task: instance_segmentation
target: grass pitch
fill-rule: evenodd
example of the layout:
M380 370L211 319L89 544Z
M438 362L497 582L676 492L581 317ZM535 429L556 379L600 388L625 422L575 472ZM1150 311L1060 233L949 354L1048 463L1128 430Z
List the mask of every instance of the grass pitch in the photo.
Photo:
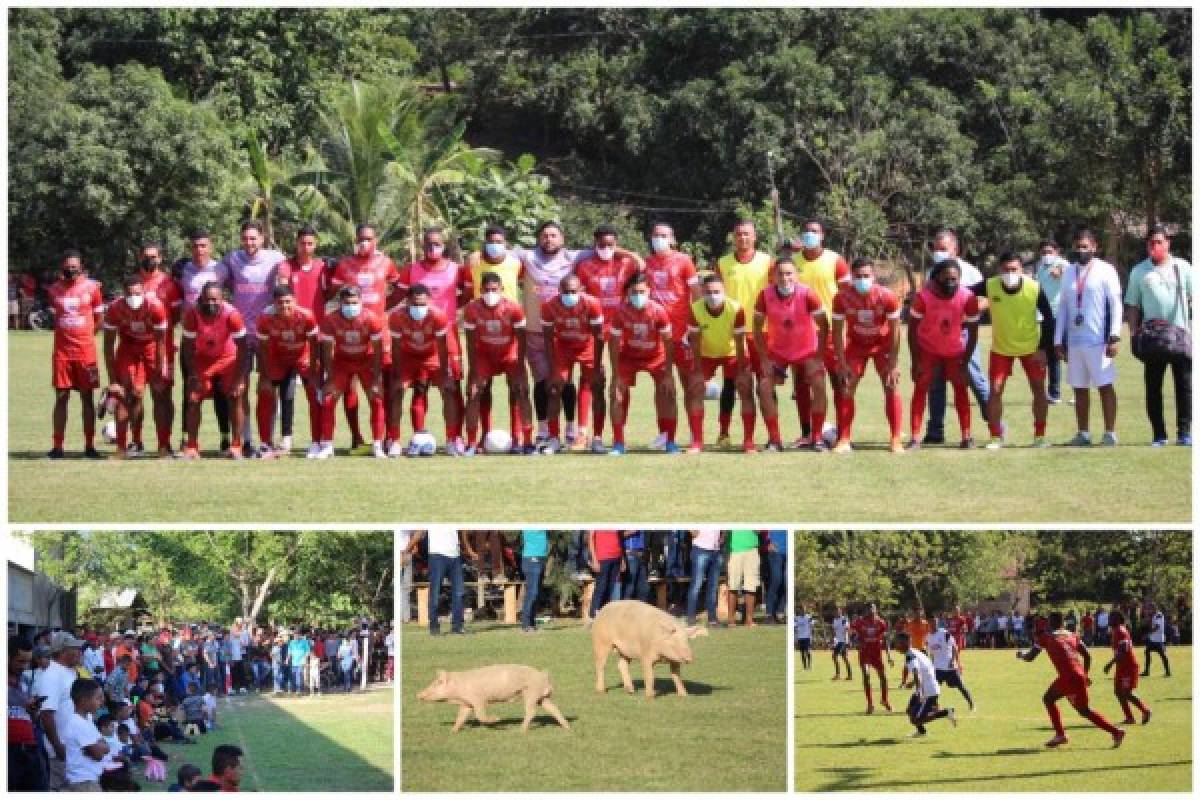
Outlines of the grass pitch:
M963 680L976 700L977 710L971 713L959 691L943 687L941 707L956 707L960 722L955 729L944 718L928 725L928 737L908 739L913 730L903 712L912 691L897 689L903 659L895 655L895 667L888 670L893 714L880 708L878 682L872 673L877 712L867 717L856 656L851 654L855 680L834 682L830 652L814 651L813 671L802 671L797 655L795 697L796 791L1002 792L1006 791L1187 792L1192 789L1192 648L1169 648L1173 676L1165 679L1157 659L1136 693L1154 712L1150 725L1126 726L1127 736L1120 750L1111 750L1111 738L1075 712L1064 700L1059 702L1070 743L1052 751L1042 745L1054 734L1040 698L1056 674L1044 654L1030 664L1015 659L1014 650L965 650ZM1101 646L1093 649L1091 706L1119 726L1124 715L1112 692L1112 677L1101 672L1112 651Z

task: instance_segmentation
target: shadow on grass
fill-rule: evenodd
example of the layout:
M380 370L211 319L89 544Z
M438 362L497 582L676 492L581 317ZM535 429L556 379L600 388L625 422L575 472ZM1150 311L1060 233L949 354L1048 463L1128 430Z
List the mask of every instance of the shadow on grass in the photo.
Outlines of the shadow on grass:
M727 691L730 687L724 686L716 686L687 680L683 680L684 686L689 695L704 696L710 695L716 691ZM670 678L664 678L654 677L654 689L657 697L670 696L677 696L674 684ZM634 678L633 683L635 694L644 697L643 691L645 687L644 681Z
M957 778L946 777L924 782L909 781L902 785L888 781L871 782L861 780L871 772L864 768L830 768L818 770L823 773L832 773L830 782L819 787L814 791L867 791L876 790L913 791L914 786L923 785L942 789L951 784L997 781L1011 781L1021 779L1046 778L1079 774L1094 774L1096 766L1081 768L1024 772L1019 774L1007 773L992 775L965 776ZM1177 760L1175 761L1134 764L1122 766L1107 765L1104 769L1119 771L1153 769L1191 765L1191 760Z
M806 744L796 745L800 748L819 749L851 749L863 747L873 747L900 744L904 739L893 737L886 737L871 740L865 739L861 739L853 741L831 743L815 744Z
M953 753L945 751L938 752L933 754L933 758L989 758L997 756L1015 756L1032 755L1047 751L1046 748L1030 747L1022 748L1006 748L988 752L970 753Z
M809 713L796 714L796 719L842 718L855 717L861 717L865 716L864 712L858 711L852 712L828 713L813 714Z
M519 728L522 724L524 719L523 714L511 717L501 718L496 722L489 724L482 723L473 717L464 725L464 729L472 728L479 729L496 729ZM535 715L530 724L530 729L545 728L554 728L563 730L559 724L548 714ZM573 725L577 723L579 716L563 713L564 718ZM445 728L453 728L454 719L450 719L441 725Z

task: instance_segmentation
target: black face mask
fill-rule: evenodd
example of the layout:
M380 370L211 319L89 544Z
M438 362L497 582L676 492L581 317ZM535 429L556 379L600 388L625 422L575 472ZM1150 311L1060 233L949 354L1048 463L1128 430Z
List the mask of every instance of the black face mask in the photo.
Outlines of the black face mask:
M144 270L149 271L156 269L160 264L159 260L146 258L141 260L141 266Z
M82 270L78 268L64 268L62 272L63 277L68 280L73 280L82 274Z
M1090 262L1094 255L1091 251L1080 251L1076 250L1071 253L1072 261L1081 265L1086 265Z
M957 279L949 280L939 279L937 282L943 293L949 295L955 293L959 285L959 284Z
M216 316L220 307L220 303L217 301L206 301L199 303L200 311L206 316L211 317Z

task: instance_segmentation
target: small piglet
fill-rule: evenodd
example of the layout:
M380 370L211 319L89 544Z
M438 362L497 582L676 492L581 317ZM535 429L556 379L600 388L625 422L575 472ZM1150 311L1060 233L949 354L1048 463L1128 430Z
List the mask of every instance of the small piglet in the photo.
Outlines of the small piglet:
M615 649L619 657L618 666L626 693L635 693L628 665L631 660L641 660L646 697L652 699L655 695L653 668L656 663L667 662L678 694L685 697L687 693L680 675L680 665L693 662L693 655L689 639L708 634L705 628L682 626L670 615L654 606L635 600L623 600L608 603L598 613L590 626L596 674L596 691L605 692L604 672L610 652Z
M480 723L494 724L500 720L487 714L487 704L495 702L508 702L520 695L525 702L525 715L521 732L527 732L536 709L539 705L552 715L563 728L570 730L570 725L550 698L553 692L548 673L529 666L507 664L488 666L460 672L439 671L434 681L416 695L420 701L447 701L461 706L452 732L459 732L473 711Z

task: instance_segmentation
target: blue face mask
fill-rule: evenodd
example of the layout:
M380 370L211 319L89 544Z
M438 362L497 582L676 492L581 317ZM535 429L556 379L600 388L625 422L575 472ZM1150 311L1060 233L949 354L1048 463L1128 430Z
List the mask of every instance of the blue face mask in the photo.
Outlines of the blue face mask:
M821 235L810 231L803 233L801 240L802 246L806 249L815 249L821 245Z
M415 321L422 321L427 315L429 308L427 305L409 305L408 310L409 316Z
M668 237L662 236L653 236L651 239L651 244L652 250L656 253L661 253L667 251L670 246L670 241Z
M873 284L873 279L869 277L863 277L859 278L854 278L852 282L855 289L861 294L866 294L870 289Z
M341 312L344 317L348 319L353 319L359 316L361 309L361 305L357 304L349 304L343 303L341 306Z
M579 296L578 292L563 292L560 296L561 301L564 306L568 308L571 308L576 306L579 300Z
M645 308L648 302L648 293L638 292L636 293L632 293L629 297L631 306L636 309L640 310Z
M497 259L503 257L506 252L506 247L504 243L496 242L487 242L484 246L484 250L487 257L491 259Z

